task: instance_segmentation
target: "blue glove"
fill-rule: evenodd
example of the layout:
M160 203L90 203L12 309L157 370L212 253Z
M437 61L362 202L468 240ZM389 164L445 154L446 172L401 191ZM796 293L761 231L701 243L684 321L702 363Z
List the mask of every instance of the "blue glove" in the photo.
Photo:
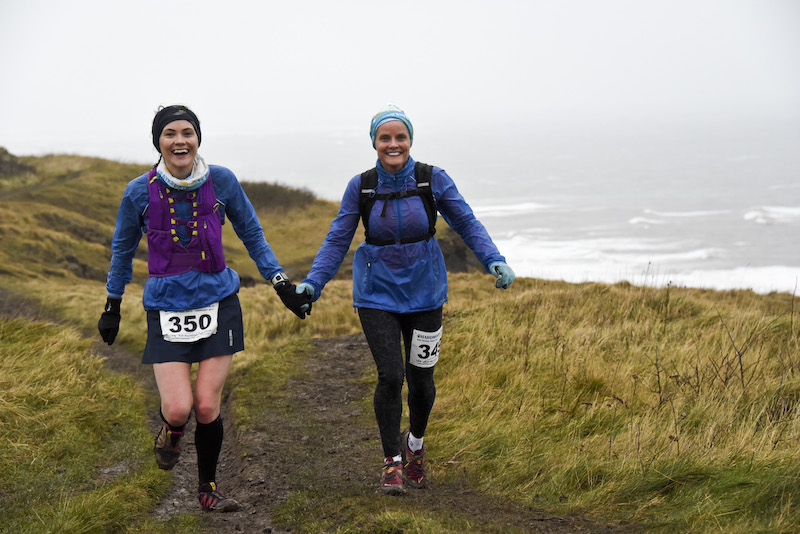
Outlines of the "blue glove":
M295 290L298 295L305 295L309 300L309 304L304 304L299 308L303 311L308 315L312 314L311 313L311 300L313 300L315 293L314 287L307 283L302 283L297 285Z
M489 265L489 272L497 277L496 286L498 288L508 289L515 279L515 273L506 263L500 262L496 262Z

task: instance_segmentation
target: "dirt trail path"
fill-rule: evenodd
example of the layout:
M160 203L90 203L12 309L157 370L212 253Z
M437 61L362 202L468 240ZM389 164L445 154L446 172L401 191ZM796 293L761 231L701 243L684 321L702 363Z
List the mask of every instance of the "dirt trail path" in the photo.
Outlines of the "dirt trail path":
M370 413L365 414L361 399L370 396L372 385L360 383L357 379L373 365L364 336L360 335L314 340L315 353L306 361L306 373L290 382L285 397L279 401L280 408L268 413L262 427L265 431L238 432L228 409L228 399L224 399L225 438L218 473L220 489L241 503L241 511L223 514L203 514L199 509L194 491L197 483L196 458L194 447L194 419L189 423L180 461L173 471L174 484L152 513L163 521L182 513L202 514L212 522L211 533L287 533L273 525L272 512L294 492L307 490L321 498L330 498L330 519L336 518L340 496L360 495L382 500L387 509L404 507L440 511L469 519L478 532L505 531L558 534L575 533L624 533L636 531L631 526L601 524L582 516L553 516L528 507L489 497L469 488L465 481L438 484L433 471L431 489L412 491L404 497L388 497L376 493L381 458L379 437ZM97 342L95 350L106 357L110 368L134 375L158 397L150 368L139 364L139 357L119 347ZM9 303L10 295L0 289L0 315L40 316L37 306ZM149 421L154 433L160 424L155 415ZM315 480L312 488L302 481Z
M616 532L631 532L631 528L598 524L584 517L555 517L527 507L488 497L461 484L451 485L436 484L434 473L432 489L411 492L403 497L387 497L376 493L381 457L379 436L375 424L365 427L361 399L369 396L372 386L359 383L358 378L373 365L364 336L360 335L314 340L316 351L307 361L305 375L289 383L289 394L282 409L268 413L264 426L269 432L235 433L230 416L226 420L226 443L218 479L222 487L242 503L242 510L235 513L217 514L213 517L214 531L222 533L244 533L285 532L273 527L270 513L293 492L305 490L330 498L332 518L336 516L338 496L362 495L385 501L387 506L428 508L450 513L456 509L471 519L481 533L480 525L491 525L499 532L505 526L512 530L537 533ZM176 483L171 496L164 499L156 513L195 512L197 506L193 496L185 493L185 488L193 488L195 483L194 460L188 453L176 475ZM304 487L299 481L308 479L313 472L316 488ZM237 451L249 451L244 459Z

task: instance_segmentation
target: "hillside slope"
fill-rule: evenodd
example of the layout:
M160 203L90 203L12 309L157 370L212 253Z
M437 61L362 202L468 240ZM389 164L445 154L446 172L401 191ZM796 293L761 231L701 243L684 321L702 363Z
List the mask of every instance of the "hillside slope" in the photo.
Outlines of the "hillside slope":
M105 282L110 254L110 245L118 206L127 182L148 170L147 166L126 164L95 158L64 155L52 155L41 157L15 157L0 147L0 238L4 242L0 254L0 272L12 276L63 276L68 273L83 279ZM306 274L338 208L336 203L315 198L311 192L268 183L243 182L243 186L257 211L267 238L281 263L291 278L300 279ZM450 228L440 218L438 235L450 271L459 272L482 270L477 260ZM228 264L239 272L245 287L263 281L230 224L225 224L225 251ZM134 268L134 282L142 283L146 277L146 239L142 239ZM350 257L344 261L337 278L350 279ZM363 239L363 231L358 231L349 255Z
M297 532L587 532L642 529L651 532L796 532L800 517L800 325L795 295L586 283L579 284L519 278L508 292L495 290L493 276L483 272L451 273L441 356L436 368L437 399L425 440L434 489L403 500L377 499L373 487L380 461L370 395L376 372L363 343L346 272L331 282L304 322L285 310L272 289L259 282L244 251L232 247L228 257L247 282L240 291L248 348L236 356L224 396L228 425L223 477L249 502L258 503L259 533L273 524ZM0 153L0 288L22 297L54 320L0 317L0 424L0 471L5 483L0 495L0 523L29 516L30 532L42 531L40 522L52 519L50 532L79 520L108 526L135 524L134 532L247 532L254 507L237 516L208 517L193 510L190 464L185 478L155 472L150 453L158 400L144 379L149 370L138 364L146 326L139 297L146 267L139 256L129 298L123 299L121 331L111 353L97 348L96 322L101 304L114 214L124 183L145 168L68 155L18 159ZM268 238L291 277L304 274L336 211L335 204L314 199L308 192L278 189L266 184L251 187ZM145 445L133 447L109 428L107 407L132 394L140 400L130 432ZM71 438L86 424L95 434L93 456L83 457ZM62 490L55 496L40 481L60 476ZM135 487L135 509L117 495ZM57 418L59 400L77 416ZM97 464L99 458L132 458L115 465ZM50 426L43 426L39 410L46 408ZM107 453L96 450L97 442L116 449ZM71 387L59 388L64 371ZM281 195L277 206L263 203ZM131 376L142 383L132 389Z

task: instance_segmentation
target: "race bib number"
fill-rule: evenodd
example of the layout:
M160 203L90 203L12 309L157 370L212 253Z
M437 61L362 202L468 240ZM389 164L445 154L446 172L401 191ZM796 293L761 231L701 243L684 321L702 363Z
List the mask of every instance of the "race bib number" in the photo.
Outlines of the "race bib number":
M219 303L215 303L209 306L193 310L183 311L160 311L159 317L163 338L169 342L194 342L211 336L217 332Z
M438 362L442 333L442 327L437 332L425 332L417 330L413 330L409 360L411 365L422 368L429 368L434 366Z

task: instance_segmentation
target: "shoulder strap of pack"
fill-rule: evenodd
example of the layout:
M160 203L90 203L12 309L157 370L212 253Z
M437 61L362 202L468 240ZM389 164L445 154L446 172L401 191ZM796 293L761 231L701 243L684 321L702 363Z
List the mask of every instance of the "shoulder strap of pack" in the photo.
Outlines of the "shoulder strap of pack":
M436 203L431 184L433 166L419 162L415 162L415 178L417 182L417 189L421 191L420 196L425 206L429 222L429 235L424 239L428 239L435 234L435 224L437 220L437 214Z
M378 181L378 177L377 168L373 168L366 171L361 174L359 202L359 210L365 231L365 237L368 241L369 232L368 228L369 222L369 215L374 204L377 199L375 192Z

